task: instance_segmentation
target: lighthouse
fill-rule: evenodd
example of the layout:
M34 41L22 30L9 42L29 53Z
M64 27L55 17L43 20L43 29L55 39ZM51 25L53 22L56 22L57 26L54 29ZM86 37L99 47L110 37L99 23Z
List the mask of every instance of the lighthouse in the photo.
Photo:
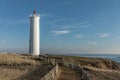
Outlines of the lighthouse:
M34 10L33 15L30 15L30 35L29 48L29 54L36 55L40 55L40 30L39 32L40 24L39 22L40 18L40 14L39 16L36 12L36 10Z

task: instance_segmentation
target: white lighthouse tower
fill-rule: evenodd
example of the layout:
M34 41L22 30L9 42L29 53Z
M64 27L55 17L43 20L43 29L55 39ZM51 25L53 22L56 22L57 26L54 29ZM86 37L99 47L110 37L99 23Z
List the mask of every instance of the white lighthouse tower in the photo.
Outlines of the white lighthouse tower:
M39 25L40 15L36 14L36 12L34 9L34 14L30 16L30 36L29 49L29 53L33 55L40 55L40 40L39 35L40 35L39 31L39 27L40 23Z

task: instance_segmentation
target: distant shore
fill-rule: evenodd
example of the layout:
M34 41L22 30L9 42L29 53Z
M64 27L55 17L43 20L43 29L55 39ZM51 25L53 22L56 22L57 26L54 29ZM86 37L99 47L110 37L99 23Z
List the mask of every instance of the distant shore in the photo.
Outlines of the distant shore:
M113 61L120 63L120 54L58 54L61 55L71 56L84 57L97 58L107 58L112 60Z

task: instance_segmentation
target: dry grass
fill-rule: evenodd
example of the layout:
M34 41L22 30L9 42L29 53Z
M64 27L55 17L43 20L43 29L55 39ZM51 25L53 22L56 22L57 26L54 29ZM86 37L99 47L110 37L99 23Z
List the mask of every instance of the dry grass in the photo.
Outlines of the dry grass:
M44 76L47 72L46 71L52 70L50 69L54 66L48 67L48 65L44 65L43 62L39 60L40 59L36 56L27 55L19 54L0 54L0 80L24 80L22 79L27 80L39 80L44 73ZM60 56L64 59L63 60L68 62L77 64L82 66L86 66L102 69L109 69L113 70L111 69L118 70L119 72L120 68L120 64L113 62L111 60L96 58L90 58L80 57L64 56ZM92 80L120 80L120 73L112 72L108 72L104 71L104 72L102 71L88 70L86 71L92 75L89 76L96 78ZM79 73L78 73L75 71L69 68L61 67L60 66L61 73L60 78L57 80L81 80ZM41 65L42 63L43 65Z
M41 63L39 59L38 61L38 57L29 55L15 54L0 54L0 80L12 80L16 79L16 78L21 76L28 72L29 71L33 70L35 68L40 65L41 65Z
M108 59L99 58L95 58L81 57L67 56L60 56L62 57L64 61L66 61L70 63L74 63L81 66L86 67L86 72L89 73L89 74L91 78L91 80L120 80L120 63L117 63Z
M36 58L30 55L26 55L14 54L0 54L0 65L36 65L40 63L36 61L35 59Z
M86 66L98 68L103 69L109 69L120 70L120 63L116 63L116 62L109 60L111 59L99 58L94 58L82 57L68 56L59 56L62 57L64 61L66 61L70 63L74 63L82 66Z
M0 80L12 80L16 79L16 78L21 76L27 72L27 70L23 70L25 71L21 70L17 69L18 70L14 69L0 69Z
M91 78L93 79L91 80L120 80L120 73L116 72L112 71L114 72L102 71L90 70L86 71L89 73Z

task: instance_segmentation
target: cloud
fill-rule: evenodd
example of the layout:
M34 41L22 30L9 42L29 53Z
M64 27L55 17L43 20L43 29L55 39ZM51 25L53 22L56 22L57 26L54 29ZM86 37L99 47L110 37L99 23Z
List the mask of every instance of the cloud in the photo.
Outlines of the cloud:
M94 41L88 41L88 44L91 45L96 45L98 43Z
M102 38L105 38L111 36L107 33L102 33L98 35Z
M7 19L8 20L0 20L1 25L2 24L9 25L13 25L24 24L28 24L29 22L29 20L25 19L21 19L17 20L13 19L15 20L11 20Z
M110 34L106 33L99 33L101 34L92 35L88 35L78 34L73 37L77 39L87 38L98 37L102 38L106 38L110 36Z
M60 30L69 29L81 29L86 28L93 27L94 24L97 24L95 22L87 21L80 22L77 18L62 18L58 16L57 17L56 15L57 19L52 19L54 20L46 21L48 22L46 23L52 27L57 27L57 29L62 29ZM51 16L52 16L52 15L51 14ZM54 16L53 15L53 17L54 17Z
M7 41L5 40L0 40L0 43L5 43Z
M66 22L67 24L61 26L60 28L68 29L72 28L76 29L74 28L86 28L90 27L95 23L88 22L90 21L82 22L78 22L70 21L71 23Z
M62 6L66 5L70 5L74 3L71 2L65 2L61 3L57 3L57 5Z
M83 35L82 34L78 34L73 37L79 39L83 38Z
M39 17L48 17L52 16L52 15L44 13L43 13L39 15L41 16Z
M88 35L78 34L73 37L77 39L87 38L91 38L91 35Z
M29 20L25 19L24 20L16 20L16 21L15 20L11 21L11 23L15 24L16 23L16 24L28 24L29 23ZM15 23L14 22L15 22Z
M64 30L58 31L54 30L56 31L51 31L51 34L52 32L54 36L63 35L68 34L72 31Z

